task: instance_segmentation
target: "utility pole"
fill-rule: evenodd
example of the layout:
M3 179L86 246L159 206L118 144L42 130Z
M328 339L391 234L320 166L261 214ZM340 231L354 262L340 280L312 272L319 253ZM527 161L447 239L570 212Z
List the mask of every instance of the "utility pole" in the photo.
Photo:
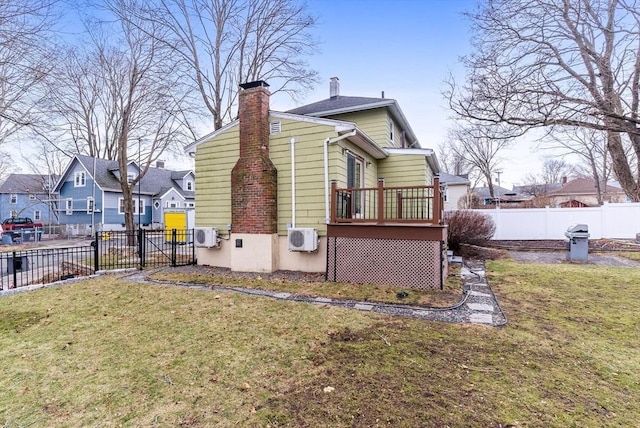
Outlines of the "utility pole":
M496 170L495 173L497 176L498 189L497 190L497 205L499 208L500 204L500 192L501 184L500 177L503 172L502 170Z

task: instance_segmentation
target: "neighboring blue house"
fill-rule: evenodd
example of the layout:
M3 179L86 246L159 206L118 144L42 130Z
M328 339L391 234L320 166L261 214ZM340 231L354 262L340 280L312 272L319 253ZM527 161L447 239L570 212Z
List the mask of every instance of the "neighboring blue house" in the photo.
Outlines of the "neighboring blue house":
M57 178L48 175L32 174L10 174L0 187L0 222L11 217L29 217L35 222L39 222L45 224L53 224L57 223L56 210L53 199L50 192Z
M60 223L68 225L70 232L79 234L102 230L124 230L124 204L119 180L120 174L118 162L81 155L75 155L53 190L58 194ZM190 208L195 207L195 176L193 171L172 171L159 167L148 170L134 191L134 221L145 227L162 227L165 209ZM130 160L126 174L132 179L139 174L138 164ZM164 166L159 161L157 166Z

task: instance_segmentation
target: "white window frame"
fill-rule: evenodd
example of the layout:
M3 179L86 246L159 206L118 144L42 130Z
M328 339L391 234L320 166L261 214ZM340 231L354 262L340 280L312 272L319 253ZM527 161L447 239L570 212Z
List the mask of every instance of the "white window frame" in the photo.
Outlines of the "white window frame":
M11 210L10 216L12 217L10 218L16 218L18 216L18 212L15 210Z
M394 141L395 131L394 127L394 123L392 119L389 119L389 136L391 144L391 145L395 145Z
M29 194L29 200L32 201L36 200L36 195L32 194Z
M73 213L73 199L71 198L67 198L65 201L65 211L66 215L72 215Z
M76 171L74 175L74 187L85 187L86 185L86 175L85 171Z
M154 201L153 205L155 209L159 209L161 206L161 205L160 201L156 200L157 201Z
M180 202L178 201L166 201L166 208L180 208Z
M133 204L133 214L136 215L138 214L138 207L142 208L141 209L140 215L144 215L146 210L146 204L144 199L139 199L139 204L137 199L135 198L134 197ZM125 198L122 197L118 198L118 214L122 215L123 213L124 215L124 199Z
M18 195L14 193L15 194L10 194L10 204L14 205L18 203L17 202Z
M346 168L348 176L349 171L348 162L351 157L353 160L353 177L347 177L347 181L353 180L353 183L347 183L348 187L353 186L353 188L363 188L365 183L365 160L357 154L347 151L347 163ZM365 209L365 192L361 191L358 191L351 195L351 213L353 218L361 218Z
M93 197L87 197L86 202L86 212L87 214L91 214L94 212L95 206L95 202Z
M41 220L41 211L39 210L34 210L34 220Z
M185 186L185 190L188 191L193 191L193 181L191 180L187 180Z
M135 177L136 176L132 173L128 173L127 176L127 183L130 185L133 181Z
M193 202L186 202L185 205L186 208L193 208L195 207L195 203Z
M137 206L140 210L139 214L144 216L146 209L146 204L144 199L137 199L139 200L135 203L134 204L134 214L138 215L138 211L136 208Z

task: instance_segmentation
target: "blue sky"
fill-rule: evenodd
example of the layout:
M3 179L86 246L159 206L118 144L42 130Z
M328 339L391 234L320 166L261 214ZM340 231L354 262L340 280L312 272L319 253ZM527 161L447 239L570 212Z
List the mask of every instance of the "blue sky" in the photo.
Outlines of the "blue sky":
M443 82L450 71L464 76L458 58L467 52L469 38L462 11L471 7L474 1L468 0L310 0L309 7L318 17L316 36L320 41L321 52L310 58L310 65L320 74L321 82L317 88L302 100L302 104L325 98L329 96L329 77L339 76L342 95L377 97L384 91L385 97L397 99L424 147L433 147L445 138L448 114L441 92L444 88ZM290 99L274 97L274 108L296 106Z
M277 110L284 110L329 97L329 79L336 75L340 80L341 95L377 97L384 91L385 97L397 100L423 147L436 149L446 138L447 129L451 125L445 99L441 94L445 88L444 81L451 72L461 81L465 74L459 58L469 53L470 47L469 23L463 15L463 11L473 11L476 0L309 0L308 5L318 19L316 35L320 41L320 52L309 59L310 64L320 74L321 83L297 104L284 97L272 97L272 107ZM528 172L537 172L541 167L541 161L531 154L530 142L521 142L505 153L502 166L501 185L508 187L521 181Z
M446 133L451 124L445 98L441 94L445 88L444 81L451 72L461 81L464 77L464 70L460 63L460 57L469 53L470 45L469 23L463 15L463 11L472 11L478 0L307 0L308 8L318 19L315 36L319 41L319 52L308 58L311 67L319 73L320 82L315 89L295 103L285 94L272 96L272 108L281 111L329 97L329 79L334 76L340 77L341 94L352 96L379 97L385 91L385 97L397 100L423 147L435 149L446 140ZM527 173L540 171L541 163L532 153L530 143L523 142L504 153L501 182L504 188L519 183ZM170 164L182 162L168 159Z

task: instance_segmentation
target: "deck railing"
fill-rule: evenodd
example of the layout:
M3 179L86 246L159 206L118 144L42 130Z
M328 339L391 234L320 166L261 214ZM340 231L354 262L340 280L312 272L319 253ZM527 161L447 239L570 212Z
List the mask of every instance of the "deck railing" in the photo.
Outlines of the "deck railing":
M331 223L370 223L374 222L379 224L392 223L419 223L442 224L442 218L443 200L438 177L434 177L434 185L394 187L385 187L383 178L378 180L378 186L374 188L339 188L334 180L331 186Z

